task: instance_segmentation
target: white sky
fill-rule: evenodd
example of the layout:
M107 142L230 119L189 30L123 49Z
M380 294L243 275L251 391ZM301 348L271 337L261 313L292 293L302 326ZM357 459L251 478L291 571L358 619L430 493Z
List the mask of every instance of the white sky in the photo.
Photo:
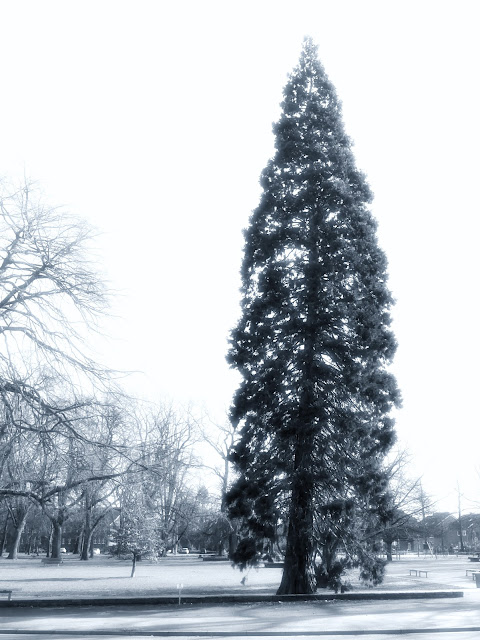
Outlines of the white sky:
M480 100L478 85L480 4L475 0L406 0L203 1L166 2L149 0L0 0L0 58L2 62L0 110L0 175L21 179L24 173L39 182L49 200L91 220L104 234L100 240L104 268L113 287L123 293L114 300L117 318L107 325L112 340L103 353L113 367L145 371L128 383L133 390L151 398L169 396L182 401L190 399L220 416L229 403L237 380L225 363L226 339L239 314L239 274L243 241L241 233L259 199L258 175L273 151L272 123L278 116L283 86L298 57L304 35L311 35L319 46L320 57L343 102L346 130L353 139L358 166L366 172L376 197L372 208L379 223L380 244L388 255L391 288L397 300L393 325L400 346L394 368L405 400L396 425L400 442L411 450L426 488L442 499L439 507L455 510L457 479L466 498L480 499L479 461L480 440L477 393L480 344L477 309L479 205L476 195L479 174Z

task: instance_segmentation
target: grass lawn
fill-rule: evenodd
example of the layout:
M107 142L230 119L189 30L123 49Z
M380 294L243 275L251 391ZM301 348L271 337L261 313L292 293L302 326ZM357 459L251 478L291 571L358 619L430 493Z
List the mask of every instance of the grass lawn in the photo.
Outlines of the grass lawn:
M186 595L212 595L226 593L274 594L280 582L282 569L277 568L271 569L262 568L243 573L233 568L229 562L204 562L194 554L163 558L156 563L142 561L137 563L136 577L130 579L131 561L113 559L106 556L97 556L86 562L81 562L77 556L67 555L60 566L42 564L41 558L24 556L15 561L0 558L0 589L12 589L14 599L54 598L163 596L178 595L177 584L183 584L182 593ZM439 558L410 556L389 564L385 582L375 590L386 590L475 589L476 585L470 576L466 577L465 570L477 568L468 559L452 556ZM409 576L410 569L428 570L428 578ZM351 576L352 583L356 590L365 589ZM245 585L240 581L246 576Z

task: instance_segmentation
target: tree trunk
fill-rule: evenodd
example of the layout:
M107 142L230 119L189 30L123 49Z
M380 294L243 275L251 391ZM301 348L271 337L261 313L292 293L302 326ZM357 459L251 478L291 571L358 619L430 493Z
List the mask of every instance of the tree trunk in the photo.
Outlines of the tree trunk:
M26 551L27 555L30 555L31 553L32 547L32 543L33 533L32 530L28 536L27 548Z
M27 510L22 516L15 528L14 535L8 557L8 559L16 560L18 557L18 549L23 531L25 526L28 513Z
M54 530L53 523L51 523L49 536L48 539L47 544L46 557L48 558L52 556L52 547Z
M228 489L229 475L229 463L228 456L225 456L224 461L224 471L222 480L221 501L221 505L220 509L221 513L225 513L227 509L227 505L226 498Z
M387 562L392 562L393 558L392 551L392 541L386 541L386 552Z
M85 512L85 518L83 530L84 535L83 536L81 555L80 559L83 561L88 561L89 555L89 549L90 543L92 536L93 531L91 525L91 509L87 504Z
M312 408L315 403L315 394L313 389L315 352L315 333L318 326L317 317L318 310L312 301L317 299L319 284L315 279L306 284L309 289L309 299L306 305L306 321L304 329L304 359L301 366L302 384L298 416L297 432L295 437L294 466L292 481L292 489L283 576L276 594L306 594L315 593L317 589L315 565L315 549L313 532L314 524L314 496L315 486L313 478L313 452L316 448L314 430L312 419ZM319 265L319 248L317 243L318 219L309 219L308 235L311 242L309 252L309 265Z
M90 552L91 550L91 544L93 535L93 531L85 531L83 538L80 560L84 561L88 561L89 557L92 557Z
M233 554L236 550L238 545L238 535L236 530L235 530L230 533L229 538L229 558L231 558Z
M324 533L320 543L322 549L321 554L321 563L316 572L317 578L317 587L322 588L326 588L333 585L331 580L335 581L335 565L337 558L338 538L331 530Z
M298 434L295 459L295 468L291 498L290 511L284 567L281 583L277 591L277 595L290 594L307 594L316 592L316 583L313 536L313 504L314 486L311 474L311 452L313 448L308 442L309 438Z
M135 576L136 568L137 555L134 551L133 553L132 566L131 574L131 578L133 578Z
M61 550L62 534L62 525L58 522L53 522L53 527L52 548L51 557L57 559L61 559L61 553L60 548Z
M77 554L81 557L83 547L84 535L84 527L82 527L82 529L79 534L75 542L75 554Z
M9 517L9 513L7 512L4 525L3 535L0 553L0 557L2 557L5 550L7 538L8 523Z

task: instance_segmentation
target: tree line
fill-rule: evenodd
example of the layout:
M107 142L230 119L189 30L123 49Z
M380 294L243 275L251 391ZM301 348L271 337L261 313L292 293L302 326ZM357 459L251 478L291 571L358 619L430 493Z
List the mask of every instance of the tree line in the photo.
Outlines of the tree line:
M97 330L108 309L109 293L92 259L93 230L83 221L45 204L37 188L26 182L15 188L4 183L0 200L0 511L3 517L3 548L8 543L9 558L16 558L24 528L38 529L32 547L42 546L54 558L60 557L64 530L75 520L80 558L87 560L95 530L109 519L114 524L116 545L120 551L161 553L169 546L175 547L195 518L208 520L207 530L220 507L216 502L195 490L195 471L200 465L194 450L199 438L199 422L186 410L139 401L127 396L116 382L116 374L97 362L89 349L90 333Z
M16 559L23 533L22 551L28 553L44 553L53 558L60 558L63 550L78 554L83 561L92 557L95 537L102 537L102 551L124 557L143 555L154 559L182 546L217 549L223 535L219 499L199 483L198 472L201 462L195 457L195 446L198 440L197 425L188 415L167 406L150 407L132 416L131 409L105 404L100 407L90 407L87 415L77 416L76 435L42 431L33 437L31 431L17 433L7 452L2 446L5 463L2 470L2 499L0 503L1 546L10 559Z

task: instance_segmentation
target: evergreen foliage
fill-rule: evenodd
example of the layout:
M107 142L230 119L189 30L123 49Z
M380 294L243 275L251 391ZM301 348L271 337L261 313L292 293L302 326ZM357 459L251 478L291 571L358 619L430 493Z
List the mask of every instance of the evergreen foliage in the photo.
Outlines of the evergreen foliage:
M229 361L244 377L233 401L232 422L239 427L239 438L231 456L240 475L227 496L231 516L242 518L251 536L273 539L282 514L287 513L285 567L279 593L309 593L316 589L315 555L324 552L332 535L367 572L372 556L361 540L385 503L386 480L380 463L394 441L393 421L388 415L400 399L395 380L387 369L397 347L389 326L392 297L386 286L386 259L377 242L376 225L368 206L373 197L362 173L356 169L350 141L344 131L339 100L317 57L317 47L306 38L298 66L285 86L282 114L274 129L277 151L261 175L262 197L245 233L245 250L242 271L243 315L232 333Z

